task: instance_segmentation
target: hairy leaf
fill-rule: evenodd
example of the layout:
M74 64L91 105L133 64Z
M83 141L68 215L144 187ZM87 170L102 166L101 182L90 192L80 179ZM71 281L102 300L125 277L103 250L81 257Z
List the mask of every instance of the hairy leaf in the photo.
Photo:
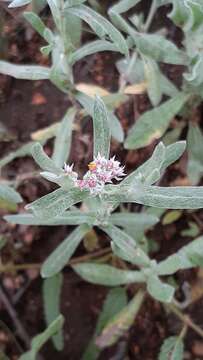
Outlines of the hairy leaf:
M6 185L0 184L0 199L2 199L7 201L12 202L16 204L21 202L23 201L22 198L18 192L17 192L12 188Z
M17 65L4 61L0 61L0 73L2 74L11 76L17 79L32 80L38 80L49 79L50 75L50 69L47 67L40 66L34 65Z
M161 282L159 278L155 275L154 276L153 274L149 276L147 282L147 289L150 295L157 300L163 302L169 303L172 301L175 290L173 287L165 283Z
M110 141L111 135L109 125L109 120L107 111L102 99L97 96L95 99L93 117L94 139L94 156L95 158L99 154L107 159L109 158L110 145Z
M183 360L183 357L184 347L182 339L176 336L172 336L164 340L164 343L162 344L159 356L159 360Z

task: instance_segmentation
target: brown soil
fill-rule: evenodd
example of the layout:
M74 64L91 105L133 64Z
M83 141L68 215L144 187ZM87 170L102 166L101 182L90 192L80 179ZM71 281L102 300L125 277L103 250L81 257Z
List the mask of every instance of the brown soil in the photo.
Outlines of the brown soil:
M1 95L0 116L2 122L7 129L12 141L2 141L0 147L2 156L30 140L30 134L34 131L61 119L69 105L67 97L57 90L50 82L42 81L33 82L14 80L4 76L0 76ZM64 329L65 347L61 353L56 353L50 341L44 348L42 352L44 359L73 360L79 360L93 333L97 317L108 289L104 287L91 285L83 281L68 268L64 272L64 282L61 300L61 308L66 320ZM172 315L168 315L160 304L147 297L145 302L133 326L129 332L116 346L103 352L99 359L104 360L117 359L156 360L164 337L176 334L182 326L177 318ZM44 227L12 226L1 220L1 233L8 238L8 244L3 252L3 258L4 262L25 263L42 263L47 256L64 238L71 229L67 227L58 227L52 228ZM18 296L14 306L22 323L31 338L45 328L41 292L42 282L37 271L33 270L1 275L2 284L11 302ZM77 82L85 82L92 83L102 86L111 91L116 91L119 77L114 65L116 56L105 54L99 54L87 58L76 65L75 72ZM26 38L26 32L23 24L17 25L17 20L5 13L9 29L7 37L9 52L4 55L11 61L22 63L45 63L39 52L40 38L32 32L30 42ZM189 220L195 221L192 214L185 212L179 221L165 227L158 225L150 232L150 236L159 244L159 249L153 256L159 260L174 252L191 239L181 237L179 232L187 226ZM81 169L91 158L92 147L90 121L85 121L74 134L71 158ZM118 110L119 117L126 132L134 120L135 114L142 112L150 106L146 96L136 96ZM149 156L155 144L141 151L125 151L118 143L113 143L113 152L118 154L121 160L125 159L129 171L136 167ZM25 182L20 186L19 190L27 203L50 191L52 187L47 182L34 179ZM185 343L187 359L203 359L202 343L200 338L192 331L188 331ZM3 175L11 178L25 172L31 172L36 169L33 161L29 158L16 160L4 169ZM178 165L173 165L164 178L164 186L185 177L185 159ZM2 333L0 328L0 342L12 360L18 358L20 353L17 345L9 334L8 339L1 341ZM202 298L189 307L189 312L198 325L203 326L202 303ZM175 278L180 287L185 280L194 285L197 281L197 271L179 272ZM3 305L0 300L0 308L1 320L15 333L15 328ZM179 84L182 70L178 67L165 67L166 73ZM170 35L173 39L179 37L178 29L172 28ZM86 253L82 244L74 256L79 256ZM199 223L203 224L203 215L200 211L195 214ZM50 141L46 147L47 153L51 153L52 144ZM183 296L181 289L177 295L181 300ZM105 241L101 238L102 248ZM18 336L17 341L23 346Z

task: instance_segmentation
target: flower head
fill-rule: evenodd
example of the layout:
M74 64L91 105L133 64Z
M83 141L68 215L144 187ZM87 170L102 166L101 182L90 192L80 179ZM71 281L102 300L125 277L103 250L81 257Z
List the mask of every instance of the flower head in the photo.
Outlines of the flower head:
M115 156L110 159L109 160L99 154L95 159L87 165L89 169L84 175L82 180L78 180L78 174L73 171L73 164L70 166L65 164L64 169L65 173L74 181L75 186L80 188L81 190L88 189L92 195L96 195L102 192L102 191L106 183L111 183L114 179L119 181L125 175L124 171L124 167L120 166L120 162L115 160Z

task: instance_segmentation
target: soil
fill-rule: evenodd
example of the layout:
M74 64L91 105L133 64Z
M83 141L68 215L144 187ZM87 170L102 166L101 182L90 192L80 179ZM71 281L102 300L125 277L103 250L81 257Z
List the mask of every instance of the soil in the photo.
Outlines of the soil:
M0 148L2 156L28 142L32 133L61 119L70 104L68 98L47 81L21 81L0 75L1 100L0 105L0 119L6 130L6 134L1 139ZM41 353L44 359L73 360L80 360L85 349L93 334L97 318L108 290L106 287L91 285L81 280L69 267L63 271L64 280L61 301L61 309L66 320L64 330L65 347L61 353L55 351L51 342L44 347ZM145 302L130 331L113 347L101 353L99 360L121 359L156 360L164 337L176 335L182 325L175 315L167 313L162 305L147 297ZM27 263L42 263L50 253L65 237L73 229L69 227L34 227L10 225L1 219L1 234L7 238L8 243L3 251L3 262L20 264ZM30 270L23 270L16 273L7 273L1 276L2 286L15 309L22 324L31 338L45 328L42 298L42 281L39 276L39 270L34 268ZM30 63L47 64L48 60L43 58L38 49L42 44L40 37L26 27L16 12L14 17L4 11L6 30L4 36L5 51L3 53L3 58L16 63ZM75 68L75 77L77 82L92 83L103 87L110 91L117 91L119 76L114 64L119 55L103 53L88 57L78 63ZM168 226L157 225L148 235L158 244L158 250L152 255L158 260L164 259L192 239L179 236L181 231L186 228L189 221L196 221L202 230L203 218L202 212L198 211L194 213L184 212L179 220ZM90 123L87 119L74 130L71 160L82 170L91 158L92 146ZM0 345L11 359L17 359L20 354L19 346L24 348L24 344L15 332L15 326L0 299ZM150 104L146 96L134 96L124 105L116 111L126 133L139 114L149 108ZM116 153L121 160L126 162L127 171L131 171L149 157L155 144L138 151L125 151L119 143L113 142L111 152ZM21 212L25 204L51 191L53 187L48 183L37 178L23 181L18 189L26 202L18 207ZM11 179L16 176L36 170L34 162L29 157L17 159L3 169L3 176ZM203 343L196 333L189 330L185 339L186 359L203 359ZM180 302L184 300L182 286L186 281L194 288L197 283L202 285L202 275L195 271L180 271L174 278L180 288L176 295ZM186 175L185 171L186 157L178 163L172 166L166 173L163 181L164 185L184 182ZM203 316L202 312L203 298L197 296L187 311L199 326L203 326ZM164 66L164 70L176 84L180 84L182 69L176 66ZM167 21L170 37L180 43L181 33ZM87 253L82 244L74 256L81 256ZM167 6L156 20L160 21L170 9ZM49 155L53 149L51 140L45 148ZM99 233L101 248L106 246L106 240ZM149 0L142 4L144 11L149 6ZM129 299L132 295L132 289L128 287ZM17 340L16 342L8 329L12 331ZM49 22L48 12L44 12ZM2 215L7 211L0 210ZM9 328L5 330L3 323ZM202 125L202 119L198 120Z

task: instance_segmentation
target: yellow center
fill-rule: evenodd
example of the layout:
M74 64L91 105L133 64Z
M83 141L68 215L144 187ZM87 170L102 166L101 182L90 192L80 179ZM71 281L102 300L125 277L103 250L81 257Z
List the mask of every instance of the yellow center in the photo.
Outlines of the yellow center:
M95 170L97 166L94 162L90 162L88 165L88 167L90 171Z

